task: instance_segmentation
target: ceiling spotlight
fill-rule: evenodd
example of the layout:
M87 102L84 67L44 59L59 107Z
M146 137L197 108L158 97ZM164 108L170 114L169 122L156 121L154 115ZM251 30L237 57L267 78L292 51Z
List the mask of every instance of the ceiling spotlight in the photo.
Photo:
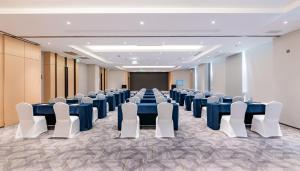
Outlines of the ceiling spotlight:
M90 42L85 43L88 45L90 45Z
M288 24L288 21L284 21L283 24L286 24L284 25Z
M128 43L125 41L122 43L125 45Z
M131 64L135 64L139 63L135 60L131 62L133 63Z
M212 20L211 23L212 24L216 24L216 21Z
M67 25L71 25L71 22L69 21L66 22Z
M52 43L50 42L46 43L49 45Z
M241 44L243 42L239 41L238 44Z
M144 21L140 21L140 25L144 25Z

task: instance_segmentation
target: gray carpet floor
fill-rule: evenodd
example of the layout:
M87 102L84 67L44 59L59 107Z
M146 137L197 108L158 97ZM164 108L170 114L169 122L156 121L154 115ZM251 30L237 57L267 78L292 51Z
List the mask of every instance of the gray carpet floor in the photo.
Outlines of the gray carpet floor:
M14 139L16 130L16 126L12 126L0 129L0 170L28 170L32 171L37 170L113 170L152 170L226 170L230 171L239 170L268 170L272 171L281 170L300 170L300 131L296 129L282 125L283 137L279 138L262 138L259 135L248 130L248 138L229 138L221 132L212 130L207 127L204 119L192 117L192 112L188 112L180 107L180 128L176 133L176 138L168 138L158 139L154 137L155 133L154 128L141 129L140 135L140 139L119 139L120 132L117 129L117 112L110 112L108 117L104 119L98 120L93 129L88 131L82 132L73 139L51 139L52 131L43 134L39 137L35 139Z

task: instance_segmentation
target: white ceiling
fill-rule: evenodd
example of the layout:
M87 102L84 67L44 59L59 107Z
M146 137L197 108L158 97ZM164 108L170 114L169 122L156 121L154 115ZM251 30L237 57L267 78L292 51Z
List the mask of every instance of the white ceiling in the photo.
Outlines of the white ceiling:
M28 39L41 44L43 50L51 50L68 57L73 57L62 53L66 51L72 51L91 59L81 61L85 63L93 63L112 68L116 66L131 65L131 62L135 57L139 65L173 65L180 69L189 68L201 63L212 60L217 57L224 57L247 49L272 40L269 36L282 35L300 28L300 2L295 0L187 0L151 0L125 0L121 1L113 0L72 0L72 2L64 0L0 0L0 30ZM200 51L205 54L196 59L195 52L165 52L161 53L155 52L93 52L85 47L89 44L94 45L167 45L201 45L205 46ZM70 44L94 54L88 55L71 48ZM206 54L204 53L215 46L220 46L215 50ZM151 71L167 71L171 69L151 69ZM140 21L144 21L145 25L140 25ZM140 71L135 69L127 69L131 71ZM288 20L288 24L282 23ZM65 23L71 21L70 25ZM210 23L215 20L215 24Z

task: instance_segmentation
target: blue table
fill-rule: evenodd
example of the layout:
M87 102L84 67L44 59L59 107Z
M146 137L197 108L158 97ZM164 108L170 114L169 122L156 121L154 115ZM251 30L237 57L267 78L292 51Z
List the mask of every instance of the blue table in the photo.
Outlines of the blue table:
M114 111L116 106L115 97L114 95L108 95L110 96L106 96L106 99L109 104L109 111Z
M143 98L155 98L155 95L144 95Z
M154 98L145 98L141 99L140 103L156 103L156 99Z
M220 128L220 124L222 115L230 115L231 103L208 103L207 106L207 126L214 130L219 130ZM265 105L261 103L247 103L248 106L247 107L245 118L245 124L250 124L252 123L252 119L254 114L264 114L265 112Z
M79 100L77 99L67 99L66 102L68 104L79 104Z
M179 103L180 94L182 94L180 92L176 92L175 95L175 99L176 103Z
M204 106L206 106L207 102L207 98L205 98L195 99L194 97L193 102L193 116L197 118L201 118L202 108Z
M155 103L140 103L142 104L138 104L138 115L140 119L140 125L156 125L156 118L158 114L157 111L157 104ZM174 130L178 130L179 124L178 125L179 119L179 111L178 106L177 104L173 104L173 110L172 117L174 126ZM120 104L118 107L118 130L121 130L122 116L122 108Z
M88 130L92 128L92 104L72 104L74 105L70 105L70 115L74 115L79 117L80 125L80 131L84 131ZM55 125L56 120L55 119L55 113L53 107L54 104L34 104L33 107L33 115L38 116L45 116L46 120L48 125Z
M223 97L222 100L223 103L232 103L232 97Z
M169 90L170 98L173 98L173 90Z
M185 108L187 111L191 111L191 102L193 101L194 97L193 95L186 95L185 98Z
M98 111L98 118L104 118L108 115L107 114L106 99L94 99L93 102L93 107L97 107Z
M117 107L120 103L121 105L121 97L120 93L116 93L114 94L115 98L115 103Z
M130 98L130 90L126 90L125 92L126 96L125 95L125 100L129 98Z
M184 106L184 104L185 96L188 94L184 94L180 93L179 100L179 104L180 106Z
M121 101L120 99L121 103L124 103L125 101L125 92L120 92L121 99L120 97Z

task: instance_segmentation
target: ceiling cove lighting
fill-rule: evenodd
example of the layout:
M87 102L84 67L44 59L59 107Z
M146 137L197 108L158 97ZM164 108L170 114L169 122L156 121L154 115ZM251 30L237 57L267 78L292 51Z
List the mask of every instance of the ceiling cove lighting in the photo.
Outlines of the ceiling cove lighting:
M284 21L283 24L286 24L284 25L288 24L288 21Z
M135 60L134 60L130 63L135 64L139 63Z
M151 46L147 46L129 45L91 45L85 47L95 52L179 52L194 51L198 51L204 47L200 45L167 45Z
M124 68L130 69L130 68L134 69L145 68L143 69L148 68L156 68L154 69L158 68L156 69L163 68L175 68L175 66L121 66Z
M221 45L216 45L211 48L207 50L202 53L201 53L193 58L192 60L184 62L186 63L191 62L200 58L216 50L221 47L223 46Z
M101 61L105 63L113 63L109 61L108 61L97 55L83 49L79 47L74 45L70 45L69 47L73 48L73 49L78 51L84 54L93 58Z
M216 21L212 20L211 23L211 24L215 25L213 24L216 24Z
M66 22L67 25L71 25L71 22L69 21Z
M139 23L140 25L144 25L145 24L144 21L140 21Z

